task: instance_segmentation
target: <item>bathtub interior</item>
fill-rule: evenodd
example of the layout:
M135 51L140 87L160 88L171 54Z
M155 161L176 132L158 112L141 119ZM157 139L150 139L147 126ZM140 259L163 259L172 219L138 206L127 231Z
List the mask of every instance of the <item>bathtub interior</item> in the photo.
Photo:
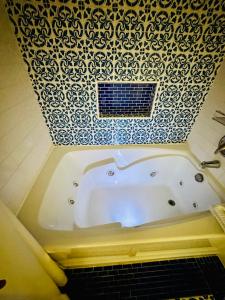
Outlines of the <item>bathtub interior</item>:
M81 177L80 184L77 195L77 199L74 206L75 219L74 220L76 225L82 228L118 222L124 227L128 227L139 226L143 224L194 212L200 212L209 209L211 205L218 203L220 200L206 180L200 183L195 181L195 175L197 171L191 163L186 158L179 156L162 156L164 157L147 158L141 162L137 161L125 167L119 168L116 163L107 163L89 170L85 175Z
M132 227L182 215L205 211L221 200L207 181L206 175L203 182L196 182L194 177L199 171L187 157L154 149L151 153L147 149L113 150L99 150L75 151L66 154L59 163L51 179L40 208L38 220L40 225L44 228L55 230L73 230L77 228L86 228L111 224L119 224L123 227ZM169 199L175 201L175 206L168 204ZM75 200L72 206L69 200Z

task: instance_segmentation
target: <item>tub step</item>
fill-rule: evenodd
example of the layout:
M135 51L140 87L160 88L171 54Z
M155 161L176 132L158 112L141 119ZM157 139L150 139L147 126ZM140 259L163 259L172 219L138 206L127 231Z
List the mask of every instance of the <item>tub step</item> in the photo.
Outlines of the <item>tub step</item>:
M122 245L118 247L109 246L105 247L75 248L49 252L52 258L58 262L63 268L97 266L132 263L137 262L146 262L179 258L205 256L217 254L218 250L216 247L211 246L208 240L202 240L200 241L191 241L168 243L160 243L145 245L141 244L137 245Z

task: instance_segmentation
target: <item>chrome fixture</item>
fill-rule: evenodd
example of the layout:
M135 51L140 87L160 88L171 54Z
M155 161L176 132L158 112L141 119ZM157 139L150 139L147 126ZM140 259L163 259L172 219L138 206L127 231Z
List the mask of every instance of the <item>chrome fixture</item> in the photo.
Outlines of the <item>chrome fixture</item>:
M193 202L192 205L194 208L198 208L198 206L197 202Z
M69 206L70 205L74 205L75 204L75 200L71 199L68 199Z
M214 120L225 126L225 113L221 112L223 111L216 110L215 116L212 118Z
M195 181L199 182L203 182L204 181L204 177L201 173L197 173L195 176ZM202 161L202 163L203 163L203 162Z
M115 173L113 172L115 171L109 170L107 173L108 176L114 176Z
M151 177L155 177L157 174L157 172L156 171L152 171L150 174Z
M173 200L172 199L168 200L168 204L171 206L175 206L176 204L177 203Z
M218 146L219 147L215 150L215 154L217 154L219 151L225 158L225 136L223 136L220 140Z
M200 165L203 169L206 168L220 168L221 164L219 160L214 160L212 161L202 161L200 164Z

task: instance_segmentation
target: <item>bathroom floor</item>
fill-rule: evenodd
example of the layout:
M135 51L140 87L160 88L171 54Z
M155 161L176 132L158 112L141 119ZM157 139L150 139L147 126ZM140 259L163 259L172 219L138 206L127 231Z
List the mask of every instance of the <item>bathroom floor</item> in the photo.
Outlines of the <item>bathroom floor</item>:
M113 300L122 299L126 300L167 299L208 299L225 300L225 270L219 259L215 255L210 257L194 258L155 262L120 265L79 269L67 269L66 273L69 279L67 285L63 288L63 292L68 294L71 300L96 299ZM193 297L195 296L203 296L201 297Z

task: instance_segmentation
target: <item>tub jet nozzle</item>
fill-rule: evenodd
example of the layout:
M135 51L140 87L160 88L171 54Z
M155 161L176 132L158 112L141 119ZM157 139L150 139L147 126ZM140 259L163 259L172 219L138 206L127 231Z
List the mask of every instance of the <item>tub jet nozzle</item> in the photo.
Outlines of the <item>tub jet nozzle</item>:
M107 173L108 176L114 176L115 173L113 172L115 171L109 170Z

